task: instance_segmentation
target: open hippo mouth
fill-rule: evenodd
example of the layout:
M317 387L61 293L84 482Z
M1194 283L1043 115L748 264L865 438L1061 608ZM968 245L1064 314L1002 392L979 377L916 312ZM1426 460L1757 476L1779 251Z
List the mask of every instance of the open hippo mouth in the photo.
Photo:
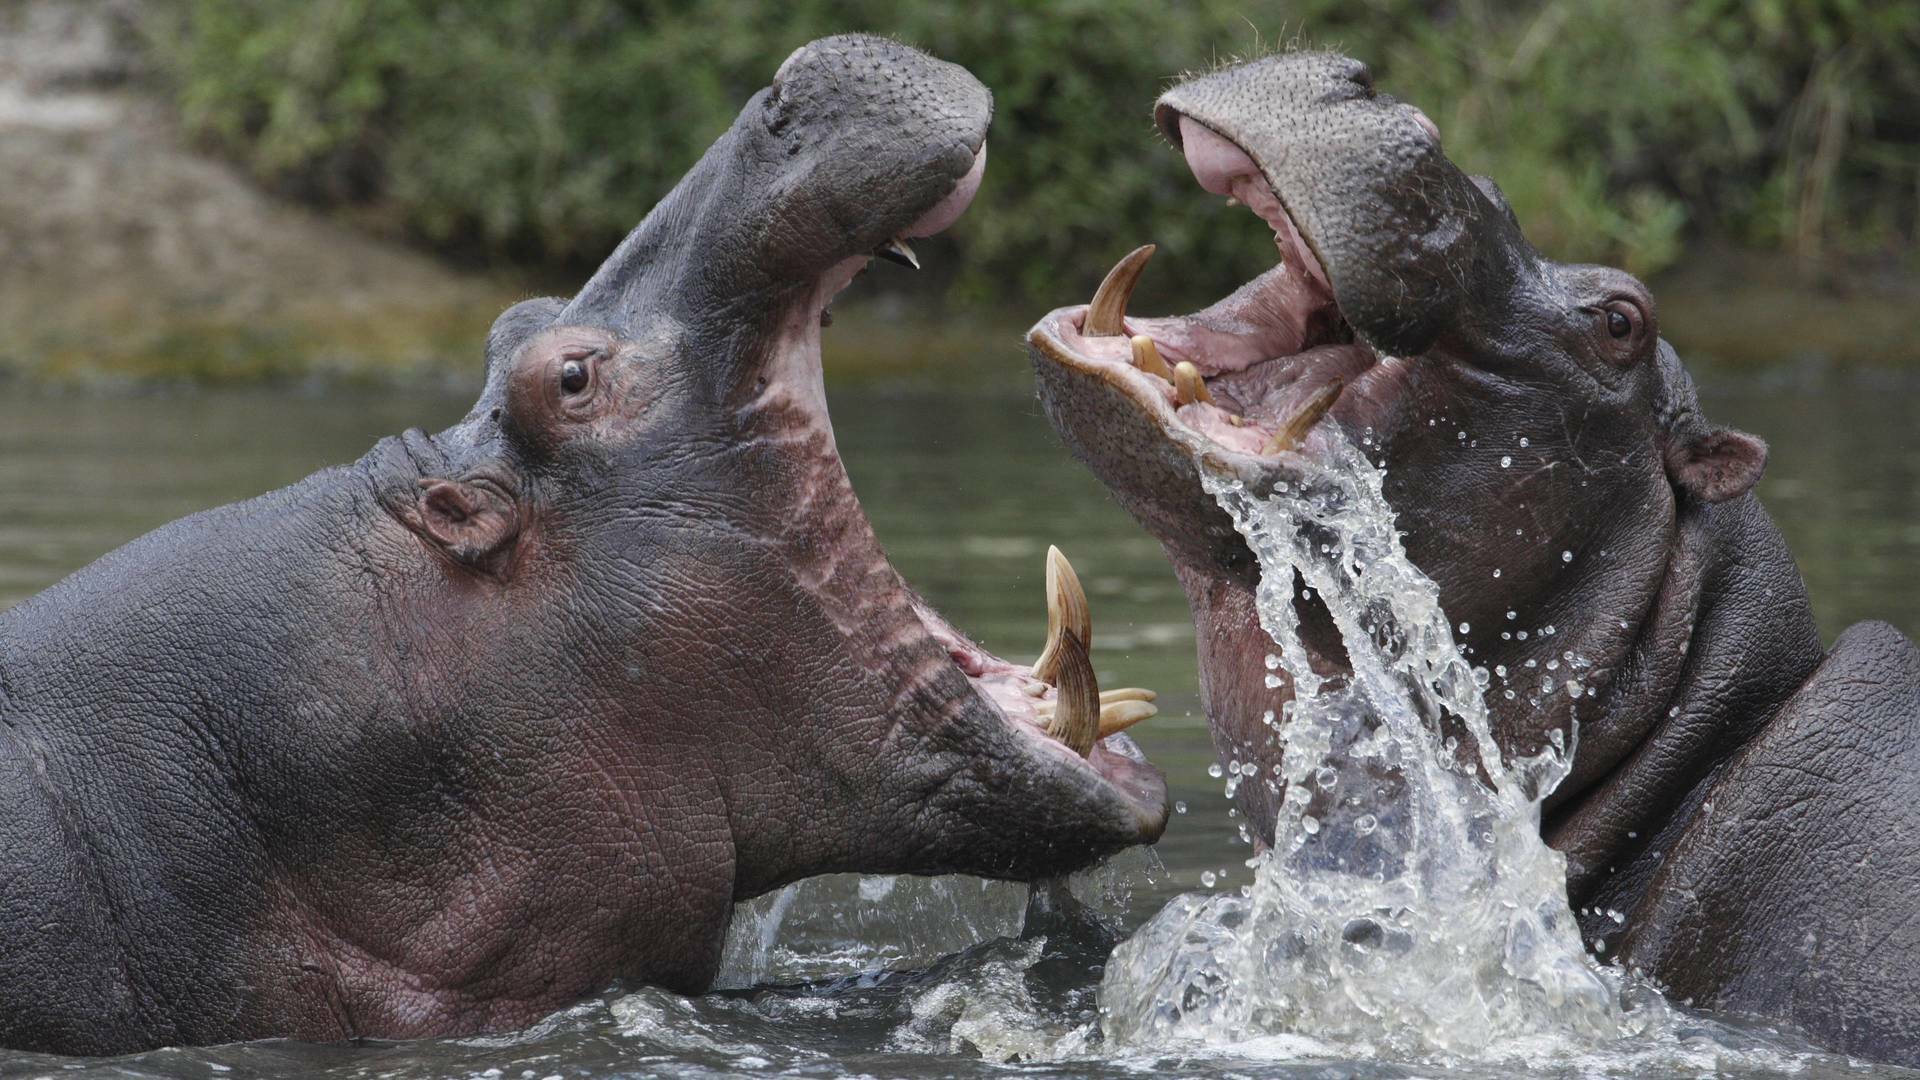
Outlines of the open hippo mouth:
M1058 309L1044 318L1029 335L1036 352L1054 363L1095 375L1130 397L1171 439L1241 475L1257 475L1264 460L1309 448L1323 419L1331 415L1357 437L1384 418L1397 393L1407 361L1377 351L1347 321L1312 236L1303 231L1252 156L1228 138L1163 103L1157 121L1182 151L1201 188L1247 208L1273 231L1278 264L1209 307L1184 316L1140 317L1126 313L1131 293L1155 247L1149 244L1134 250L1115 264L1088 305Z
M1047 634L1041 656L1031 665L1003 660L969 639L914 592L883 557L863 513L838 527L863 534L850 540L855 548L870 546L877 559L863 604L873 604L875 595L905 604L923 633L1015 736L1015 744L1053 780L1084 785L1093 799L1123 808L1132 842L1152 842L1165 827L1168 805L1163 777L1122 731L1156 714L1153 691L1139 688L1100 689L1089 655L1093 639L1090 605L1073 569L1058 548L1049 548L1044 569ZM821 328L831 325L830 303L878 257L918 270L921 261L911 242L945 231L964 213L981 183L987 154L982 140L970 168L935 205L869 253L840 260L821 278L810 302L798 312L780 346L761 398L797 406L826 433L833 453L821 382ZM912 680L929 696L940 696L939 680L922 672ZM889 653L909 651L910 642L881 642Z

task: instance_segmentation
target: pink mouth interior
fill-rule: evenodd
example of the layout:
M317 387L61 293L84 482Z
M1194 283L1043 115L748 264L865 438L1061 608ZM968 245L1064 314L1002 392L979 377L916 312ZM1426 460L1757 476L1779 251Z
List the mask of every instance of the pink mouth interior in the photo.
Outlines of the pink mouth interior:
M1203 378L1214 402L1179 403L1173 383L1141 371L1140 378L1173 407L1182 423L1227 448L1256 455L1265 452L1276 429L1334 381L1350 387L1378 364L1375 351L1358 341L1340 313L1327 272L1258 164L1238 145L1190 117L1179 117L1182 149L1191 172L1204 190L1242 203L1272 229L1280 263L1207 308L1184 316L1125 318L1123 336L1085 337L1079 318L1065 319L1056 327L1064 345L1081 357L1131 366L1131 336L1150 336L1168 365L1191 362Z
M1162 802L1163 781L1128 736L1119 732L1099 739L1085 759L1048 734L1038 706L1058 700L1056 688L1034 679L1028 666L1009 662L980 647L931 608L915 598L912 608L920 623L983 697L992 702L1035 752L1053 755L1086 767L1148 815ZM814 389L808 407L830 433L823 391L819 390L821 313L868 266L874 256L865 254L846 258L829 269L818 284L811 303L798 312L783 353L802 358L797 365L805 374L804 382ZM970 168L948 194L898 235L913 238L930 237L950 227L963 215L980 188L986 161L986 147L983 141ZM894 584L904 592L911 592L889 565Z

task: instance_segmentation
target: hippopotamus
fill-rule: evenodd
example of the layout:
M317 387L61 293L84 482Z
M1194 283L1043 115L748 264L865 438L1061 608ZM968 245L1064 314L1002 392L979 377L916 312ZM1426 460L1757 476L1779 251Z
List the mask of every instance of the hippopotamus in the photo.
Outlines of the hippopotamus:
M945 621L891 568L847 479L825 408L819 343L827 305L876 254L914 262L913 241L951 225L979 186L992 101L968 72L891 41L854 35L803 46L571 299L529 299L502 313L487 336L484 389L465 419L436 435L414 429L280 491L184 518L130 543L0 616L0 1046L90 1055L255 1038L417 1037L514 1029L619 982L697 993L714 980L733 903L809 875L841 871L1049 878L1160 835L1168 814L1163 778L1117 730L1153 712L1147 691L1099 689L1087 659L1092 617L1065 558L1049 555L1045 677L986 652Z
M1029 334L1040 401L1066 445L1165 548L1195 618L1201 693L1217 751L1267 770L1280 751L1258 717L1275 703L1255 601L1259 567L1227 515L1202 489L1208 473L1266 491L1345 443L1379 465L1408 559L1433 581L1466 656L1486 673L1490 728L1500 754L1534 756L1554 740L1573 748L1566 777L1541 804L1543 838L1566 857L1568 897L1592 951L1653 978L1677 1001L1791 1023L1834 1050L1904 1063L1920 1061L1920 653L1889 624L1855 624L1825 649L1791 553L1754 492L1767 458L1762 439L1709 422L1644 283L1614 267L1554 263L1531 247L1495 183L1459 170L1443 153L1439 129L1420 109L1377 91L1366 65L1339 55L1301 51L1242 63L1175 85L1155 105L1156 128L1183 155L1201 189L1244 206L1274 232L1280 263L1215 304L1183 317L1138 317L1126 309L1151 247L1123 257L1088 304L1053 310ZM1292 591L1316 674L1352 671L1324 603ZM1244 783L1235 796L1258 836L1272 843L1279 786Z

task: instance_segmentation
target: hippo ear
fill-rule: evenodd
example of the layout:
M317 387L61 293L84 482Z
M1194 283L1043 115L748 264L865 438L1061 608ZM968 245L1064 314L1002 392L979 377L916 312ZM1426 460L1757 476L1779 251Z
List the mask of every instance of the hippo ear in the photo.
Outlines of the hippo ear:
M452 559L475 570L498 578L504 575L521 528L519 506L498 484L486 478L463 479L421 478L417 512L417 529Z
M1757 484L1764 470L1767 454L1767 445L1756 436L1728 428L1712 428L1689 433L1671 443L1666 454L1666 469L1675 486L1706 503L1720 503L1746 494Z

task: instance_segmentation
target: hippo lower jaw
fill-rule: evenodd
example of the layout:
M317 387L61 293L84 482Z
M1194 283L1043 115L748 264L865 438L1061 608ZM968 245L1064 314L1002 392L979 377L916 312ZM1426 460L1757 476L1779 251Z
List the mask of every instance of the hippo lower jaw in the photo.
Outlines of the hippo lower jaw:
M1035 355L1058 367L1094 377L1131 403L1167 440L1187 450L1202 467L1256 483L1283 468L1289 453L1324 453L1328 436L1319 423L1329 415L1358 437L1388 423L1404 392L1409 360L1386 355L1358 337L1344 315L1311 238L1298 227L1266 177L1243 149L1196 121L1180 115L1177 120L1188 165L1203 188L1247 208L1272 228L1280 263L1208 308L1185 316L1138 317L1125 314L1130 294L1154 247L1141 246L1117 263L1089 304L1059 308L1045 316L1028 334Z

